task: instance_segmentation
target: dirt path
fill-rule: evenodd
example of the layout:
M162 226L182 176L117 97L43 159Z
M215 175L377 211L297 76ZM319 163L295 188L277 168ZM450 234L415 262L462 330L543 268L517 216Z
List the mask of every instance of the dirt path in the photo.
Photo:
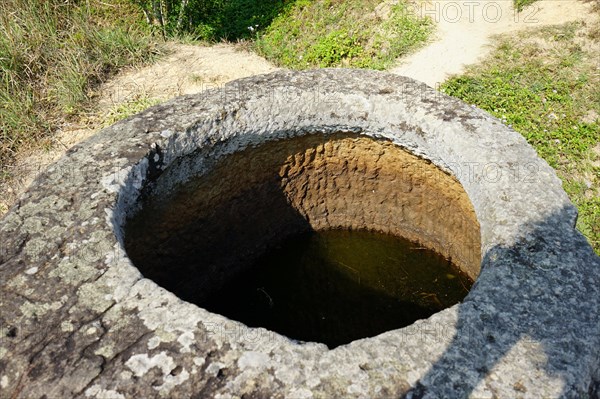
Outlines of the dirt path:
M519 13L513 9L513 0L452 1L444 0L435 0L414 5L415 9L420 15L427 15L436 21L437 26L434 41L419 51L402 60L399 66L391 69L390 72L408 76L424 82L433 87L443 82L451 75L461 73L467 65L475 63L487 55L492 49L492 40L495 35L548 25L554 25L585 18L589 13L591 3L586 3L576 0L543 0L536 2Z
M269 62L257 55L230 44L219 44L208 47L178 44L170 44L168 48L172 54L154 65L142 69L125 71L103 87L99 104L100 109L106 109L135 98L141 94L161 101L181 95L197 93L208 88L219 86L229 81L248 76L270 72L278 69Z

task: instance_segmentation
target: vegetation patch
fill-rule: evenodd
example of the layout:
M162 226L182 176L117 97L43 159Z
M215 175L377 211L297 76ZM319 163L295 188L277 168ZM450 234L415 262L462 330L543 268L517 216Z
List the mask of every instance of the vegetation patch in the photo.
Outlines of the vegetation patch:
M600 76L597 62L600 57L600 37L598 33L597 20L592 20L547 27L500 38L497 49L485 62L468 70L466 74L449 79L442 87L442 91L482 108L496 116L522 134L544 159L555 169L562 180L565 190L579 209L578 228L587 238L600 255L600 91Z
M112 72L123 66L142 63L152 59L157 51L156 44L144 26L138 22L138 16L134 6L126 0L116 0L109 2L75 2L60 0L35 1L19 0L4 0L0 5L0 166L2 179L6 178L6 165L10 163L19 150L33 145L40 146L48 138L50 133L69 118L85 112L92 88Z
M202 40L234 40L252 37L255 32L268 26L275 17L288 5L293 3L293 0L132 0L143 12L147 22L165 36L185 36Z
M288 7L261 33L257 33L256 47L259 53L281 66L296 69L319 67L350 67L384 69L389 66L400 56L404 55L425 42L433 27L429 18L420 18L412 12L412 8L403 1L393 2L383 2L375 0L299 0Z
M516 10L521 11L526 7L539 0L514 0L514 6Z
M110 126L119 121L143 111L150 107L160 103L159 99L150 97L144 94L140 94L129 100L115 105L106 112L103 116L100 124L103 128Z

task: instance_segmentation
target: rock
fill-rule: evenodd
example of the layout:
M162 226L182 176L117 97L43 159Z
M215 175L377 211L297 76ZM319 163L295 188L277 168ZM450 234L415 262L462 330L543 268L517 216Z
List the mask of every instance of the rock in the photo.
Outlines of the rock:
M301 72L278 72L235 81L218 90L177 98L109 127L75 148L41 175L0 223L0 323L0 386L5 397L89 397L100 398L163 397L176 398L204 397L409 398L490 397L583 397L596 395L600 388L600 260L574 225L578 213L567 197L555 173L518 134L488 114L409 79L379 72L335 69ZM469 199L480 226L481 272L464 302L404 328L329 350L322 344L296 342L262 328L250 328L187 303L141 275L123 250L125 219L138 211L140 196L165 192L208 168L212 159L193 155L211 149L214 159L279 138L299 137L311 133L347 133L389 141L428 161L457 179ZM168 169L172 184L152 185Z

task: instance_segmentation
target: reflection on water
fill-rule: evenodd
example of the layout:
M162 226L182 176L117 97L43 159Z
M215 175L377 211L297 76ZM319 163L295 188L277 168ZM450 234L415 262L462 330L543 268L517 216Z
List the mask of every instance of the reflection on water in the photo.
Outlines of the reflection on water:
M439 254L399 237L365 231L328 230L317 232L313 231L291 237L259 258L248 271L238 276L200 305L211 311L242 322L252 327L264 327L297 340L322 342L331 348L362 338L406 326L459 302L465 297L472 284L470 279Z

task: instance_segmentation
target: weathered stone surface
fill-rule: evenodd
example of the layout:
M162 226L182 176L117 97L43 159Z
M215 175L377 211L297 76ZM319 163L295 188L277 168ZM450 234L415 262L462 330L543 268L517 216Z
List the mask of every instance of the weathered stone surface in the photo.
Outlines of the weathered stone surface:
M574 225L577 214L554 172L518 134L485 113L406 78L371 71L321 70L309 72L280 72L237 81L220 90L172 100L112 126L75 148L38 178L21 200L0 222L0 324L0 388L1 396L30 398L85 397L110 398L150 397L191 398L197 397L384 398L405 395L409 398L500 397L547 398L597 397L600 387L600 261ZM311 134L351 133L387 140L429 161L456 177L471 200L481 231L481 274L464 302L408 327L329 350L322 344L294 342L264 329L252 329L189 304L141 276L123 251L123 228L126 217L135 213L139 197L166 167L201 148L213 150L208 157L190 157L171 174L172 185L206 171L213 159L275 139Z

